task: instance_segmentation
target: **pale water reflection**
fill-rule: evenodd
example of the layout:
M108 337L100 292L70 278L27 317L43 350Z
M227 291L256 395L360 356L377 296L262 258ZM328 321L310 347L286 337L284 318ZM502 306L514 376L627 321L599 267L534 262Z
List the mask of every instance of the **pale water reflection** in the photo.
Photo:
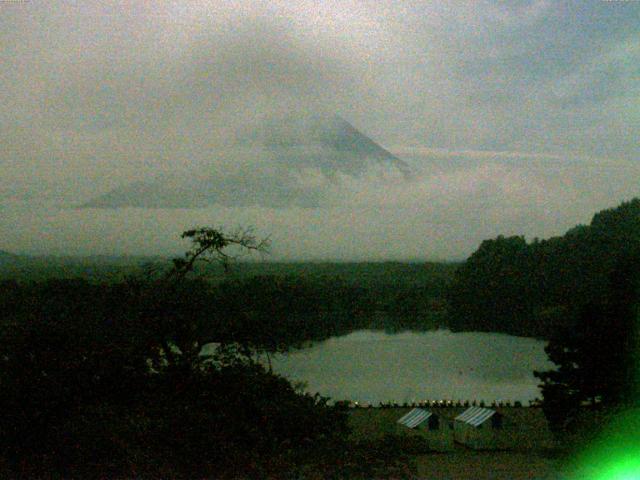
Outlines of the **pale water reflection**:
M455 333L445 330L391 334L375 331L362 330L340 337L335 337L306 349L274 357L273 370L295 381L307 382L307 391L338 399L347 399L377 404L382 401L410 402L428 399L519 401L526 402L540 396L537 379L533 375L533 370L546 370L552 367L544 351L545 342L534 339L517 337L502 334L473 332Z

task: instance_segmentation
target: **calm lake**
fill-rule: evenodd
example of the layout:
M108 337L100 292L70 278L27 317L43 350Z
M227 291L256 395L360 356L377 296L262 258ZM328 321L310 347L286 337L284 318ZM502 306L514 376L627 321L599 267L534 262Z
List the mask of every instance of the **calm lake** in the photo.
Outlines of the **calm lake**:
M445 330L388 334L378 331L361 330L344 336L332 338L308 348L277 356L272 361L274 370L294 381L307 382L307 391L336 399L346 399L376 404L382 401L409 402L429 399L519 401L524 403L541 396L537 386L539 382L533 375L533 370L549 370L553 365L547 359L544 349L545 342L534 339L491 333L455 333Z

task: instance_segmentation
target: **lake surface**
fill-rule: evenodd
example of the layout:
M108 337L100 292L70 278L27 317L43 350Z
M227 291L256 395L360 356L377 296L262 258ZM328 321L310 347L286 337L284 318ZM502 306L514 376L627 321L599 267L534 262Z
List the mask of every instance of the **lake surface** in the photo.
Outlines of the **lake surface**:
M533 370L549 370L553 365L547 359L544 349L545 342L534 339L491 333L453 333L447 330L390 334L377 331L360 330L344 336L332 338L306 349L295 351L285 355L276 355L272 360L274 371L294 381L307 382L307 391L336 399L346 399L377 404L382 401L409 402L433 399L503 401L521 401L525 403L541 396L537 386L540 381L533 376Z

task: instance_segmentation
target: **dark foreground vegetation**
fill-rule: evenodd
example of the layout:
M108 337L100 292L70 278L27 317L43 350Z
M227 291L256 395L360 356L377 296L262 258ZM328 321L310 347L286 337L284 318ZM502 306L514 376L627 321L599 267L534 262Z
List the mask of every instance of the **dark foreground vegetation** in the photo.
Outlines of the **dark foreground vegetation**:
M304 394L255 360L262 354L283 351L360 328L481 330L547 338L547 353L558 369L536 373L542 383L543 411L558 439L583 438L585 411L604 418L607 412L636 405L639 392L638 289L640 285L640 199L596 214L589 226L578 226L561 237L527 243L523 237L487 239L464 264L237 264L228 274L228 248L260 250L267 246L248 234L230 235L209 228L184 232L194 248L170 265L159 259L147 260L143 267L102 258L99 265L59 260L53 263L0 253L0 398L0 468L10 477L102 478L107 477L166 478L363 478L412 475L413 465L391 433L381 438L358 438L351 435L347 412L342 404L330 405L325 398ZM213 356L202 356L202 347L213 342L218 346ZM197 267L206 258L213 263Z
M153 277L106 284L92 284L84 280L53 280L24 285L9 281L1 284L0 379L0 467L8 478L321 478L368 478L391 475L402 477L409 475L406 460L389 438L374 442L349 440L345 407L327 405L327 399L298 392L287 381L254 362L256 352L275 344L265 332L252 326L252 317L222 301L225 287L213 288L208 282L188 279L195 259L213 253L213 258L234 242L245 248L259 247L252 237L224 237L220 232L205 229L187 232L195 247L170 270ZM211 341L219 344L214 356L201 356L201 348Z

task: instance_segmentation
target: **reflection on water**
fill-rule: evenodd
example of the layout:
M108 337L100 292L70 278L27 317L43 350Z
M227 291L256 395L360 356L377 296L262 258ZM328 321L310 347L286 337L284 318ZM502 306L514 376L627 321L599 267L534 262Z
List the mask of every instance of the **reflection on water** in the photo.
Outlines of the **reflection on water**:
M546 370L552 367L544 352L544 342L538 340L491 333L455 333L445 330L392 334L362 330L345 336L332 338L310 348L274 357L273 365L274 370L294 381L306 381L308 391L337 399L348 399L377 404L382 401L410 402L428 399L519 401L526 402L540 396L533 370Z

